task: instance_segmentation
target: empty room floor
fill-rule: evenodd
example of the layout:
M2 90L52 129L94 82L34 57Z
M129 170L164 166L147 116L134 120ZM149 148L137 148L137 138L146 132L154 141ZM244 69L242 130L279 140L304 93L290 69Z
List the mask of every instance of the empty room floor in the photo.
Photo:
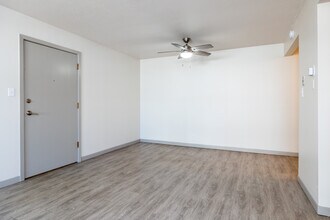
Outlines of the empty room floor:
M191 148L152 144L139 143L86 161L79 164L75 164L28 179L24 182L8 187L0 189L0 219L131 219L225 219L300 219L330 219L318 216L297 182L297 158L291 157Z

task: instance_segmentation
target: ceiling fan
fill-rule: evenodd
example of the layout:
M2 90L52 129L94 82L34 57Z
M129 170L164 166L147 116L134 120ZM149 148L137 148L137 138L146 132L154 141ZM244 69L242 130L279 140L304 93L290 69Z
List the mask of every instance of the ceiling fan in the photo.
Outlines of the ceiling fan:
M209 44L202 45L196 46L191 46L187 43L189 43L191 39L186 37L187 38L183 38L183 42L185 43L183 46L179 44L175 43L170 43L174 46L180 49L181 50L171 51L167 51L157 52L160 53L175 53L173 52L179 53L178 59L185 58L183 59L190 58L194 55L204 56L208 56L212 54L210 53L205 51L201 51L204 49L208 49L213 48L213 45Z

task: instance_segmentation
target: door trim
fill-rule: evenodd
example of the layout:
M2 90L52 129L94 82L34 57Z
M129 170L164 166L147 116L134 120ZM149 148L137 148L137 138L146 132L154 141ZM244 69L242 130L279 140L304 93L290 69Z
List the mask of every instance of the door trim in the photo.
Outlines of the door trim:
M80 94L81 86L81 81L80 83L81 77L81 52L64 47L54 44L41 40L21 34L20 35L19 43L20 49L20 106L20 181L25 181L25 114L24 110L25 102L25 92L24 87L25 83L24 76L24 41L27 41L45 46L71 53L77 55L77 61L79 65L78 74L78 102L81 103L81 96ZM78 113L77 118L78 116L78 137L79 145L77 159L77 163L81 163L81 105L80 103L80 107L77 109Z

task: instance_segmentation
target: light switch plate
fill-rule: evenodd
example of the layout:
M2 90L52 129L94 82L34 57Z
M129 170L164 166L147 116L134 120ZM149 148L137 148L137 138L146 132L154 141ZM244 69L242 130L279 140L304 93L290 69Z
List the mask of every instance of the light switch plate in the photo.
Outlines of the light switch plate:
M13 88L8 88L8 97L14 97L15 95L15 89Z

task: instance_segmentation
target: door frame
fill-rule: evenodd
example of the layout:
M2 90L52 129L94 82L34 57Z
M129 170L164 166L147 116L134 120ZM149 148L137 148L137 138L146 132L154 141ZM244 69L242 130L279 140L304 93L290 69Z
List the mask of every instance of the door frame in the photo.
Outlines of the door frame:
M81 87L81 81L80 83L81 77L81 52L64 47L51 43L31 37L21 34L20 35L19 43L20 49L20 91L20 148L20 181L25 181L25 89L24 56L24 42L27 41L55 49L60 50L71 53L77 55L77 64L79 64L77 81L78 85L78 101L80 106L77 110L78 124L78 136L79 146L77 152L78 153L77 158L77 163L81 163L81 103L81 97L80 93Z

